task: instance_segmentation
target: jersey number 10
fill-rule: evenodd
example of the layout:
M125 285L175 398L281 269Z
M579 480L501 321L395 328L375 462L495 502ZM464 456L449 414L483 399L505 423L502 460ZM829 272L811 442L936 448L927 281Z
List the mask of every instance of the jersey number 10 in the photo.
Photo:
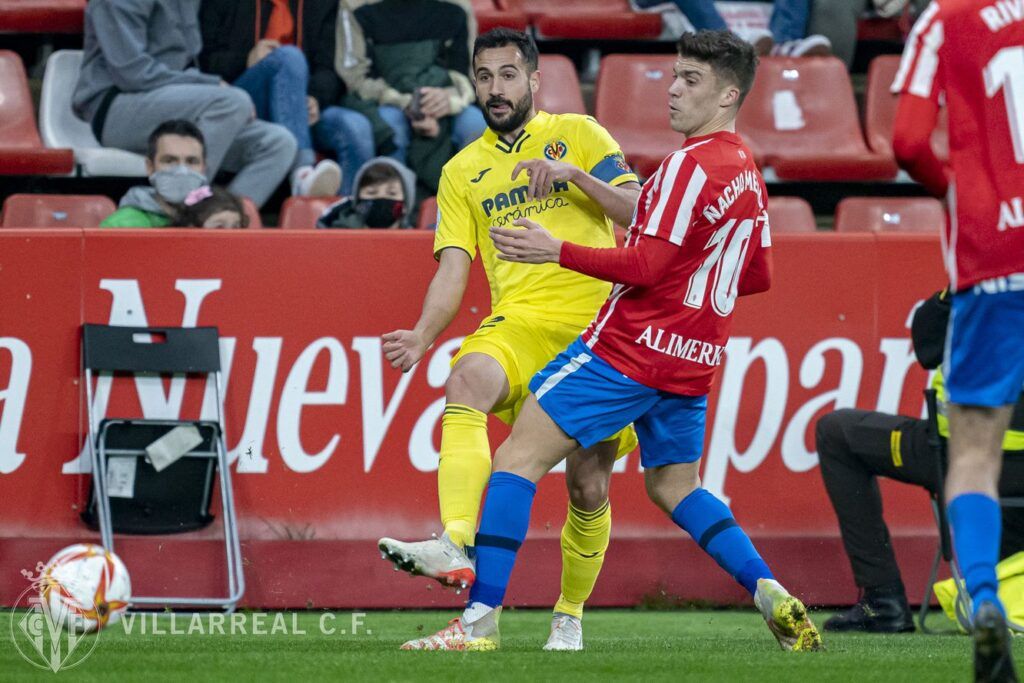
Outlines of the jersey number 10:
M992 98L1000 89L1004 89L1004 98L1006 105L1015 160L1019 164L1024 164L1024 47L1017 46L1004 48L998 51L986 66L983 72L987 97Z
M724 317L732 312L737 295L739 278L754 226L754 219L748 219L740 222L734 231L737 221L732 219L714 232L706 245L704 250L711 250L698 270L691 276L684 302L686 306L699 309L703 306L712 271L714 271L711 299L712 308L719 315Z

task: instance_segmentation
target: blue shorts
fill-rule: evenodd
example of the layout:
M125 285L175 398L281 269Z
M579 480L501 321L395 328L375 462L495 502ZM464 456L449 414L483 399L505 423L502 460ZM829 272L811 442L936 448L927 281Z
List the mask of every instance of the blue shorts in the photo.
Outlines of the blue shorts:
M970 289L953 295L943 370L950 401L960 405L993 407L1010 405L1017 402L1024 386L1024 275L986 281Z
M673 464L697 462L702 455L705 429L707 396L690 397L657 390L628 378L591 351L581 340L577 339L532 378L529 386L542 408L563 431L586 448L606 439L631 423L635 426L641 450L641 463L645 469Z

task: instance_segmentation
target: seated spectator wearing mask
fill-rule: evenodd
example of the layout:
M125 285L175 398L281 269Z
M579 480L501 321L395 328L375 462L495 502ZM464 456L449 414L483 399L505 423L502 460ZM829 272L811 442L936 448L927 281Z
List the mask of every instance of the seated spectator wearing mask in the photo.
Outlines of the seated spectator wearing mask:
M172 225L173 220L189 193L207 184L205 139L199 129L189 121L177 119L163 122L149 135L146 164L150 185L133 187L121 199L117 210L101 222L100 227L121 227L134 228L167 227Z
M415 186L415 177L409 169L390 158L379 157L368 162L358 171L354 182L357 189L355 198L346 198L327 208L316 224L320 228L383 228L387 229L412 227Z
M206 175L212 178L222 169L235 174L229 185L232 192L249 198L258 206L262 206L286 176L296 157L296 139L282 126L254 119L253 101L244 90L225 84L218 75L200 72L196 62L202 46L198 22L199 0L92 0L86 5L83 62L72 100L75 115L89 123L101 144L143 154L149 134L159 123L171 119L191 120L206 138Z
M296 138L299 149L291 176L292 195L335 196L340 186L344 193L351 191L351 179L361 165L373 156L373 136L370 121L358 112L337 106L346 88L334 69L336 23L339 0L203 0L199 15L203 41L200 65L250 94L260 118L285 126ZM313 146L337 157L338 164L329 159L317 162ZM225 32L225 25L237 29Z
M250 222L240 199L223 188L203 186L189 193L174 220L174 227L194 227L210 229L235 229L248 227Z
M830 617L823 626L826 631L909 632L915 629L891 540L882 513L882 502L877 477L884 477L921 487L934 494L942 487L937 453L929 441L927 420L858 409L841 409L823 416L816 425L816 442L822 478L839 522L842 539L861 597L855 605ZM913 314L911 333L915 355L924 369L937 369L942 362L950 314L950 296L943 290L925 301ZM1005 496L1024 496L1024 398L1022 394L1004 439L1004 457L998 492ZM1001 560L1024 550L1024 508L1003 508L1003 531L999 556ZM944 383L941 370L935 371L931 385L937 391L939 437L948 438Z

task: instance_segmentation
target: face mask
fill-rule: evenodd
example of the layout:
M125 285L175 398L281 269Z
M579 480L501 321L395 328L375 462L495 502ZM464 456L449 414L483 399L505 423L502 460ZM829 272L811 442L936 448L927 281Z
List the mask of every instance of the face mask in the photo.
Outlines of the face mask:
M149 178L150 183L155 189L158 195L166 201L172 204L181 204L189 193L201 187L207 183L205 176L183 165L154 172Z
M358 210L364 217L367 226L371 228L387 228L402 218L404 207L404 201L385 198L377 198L358 201Z

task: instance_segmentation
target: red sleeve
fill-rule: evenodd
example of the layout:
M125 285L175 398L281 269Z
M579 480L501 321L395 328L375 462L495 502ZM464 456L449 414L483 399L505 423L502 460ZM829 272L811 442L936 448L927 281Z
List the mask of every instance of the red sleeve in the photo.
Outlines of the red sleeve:
M939 197L945 197L948 186L948 178L943 164L935 154L931 144L931 137L937 120L939 108L937 103L933 100L910 94L902 94L899 99L893 130L893 148L897 161L913 179L922 184L930 194Z
M897 162L933 195L944 196L949 185L943 165L934 154L931 145L931 136L936 124L944 85L943 43L944 39L943 15L940 5L933 0L921 14L908 37L900 65L891 88L899 97L893 132L893 147Z
M770 225L767 210L762 213L763 220L758 220L756 224L762 225L760 233L752 236L752 240L758 240L749 245L754 251L750 262L742 272L738 283L737 294L741 296L759 293L769 289L772 282L773 264L771 252L771 246ZM767 196L766 187L763 191Z
M668 241L660 239L641 239L635 246L623 248L594 248L563 241L559 262L562 267L602 280L633 286L648 287L657 282L667 270L678 248Z

